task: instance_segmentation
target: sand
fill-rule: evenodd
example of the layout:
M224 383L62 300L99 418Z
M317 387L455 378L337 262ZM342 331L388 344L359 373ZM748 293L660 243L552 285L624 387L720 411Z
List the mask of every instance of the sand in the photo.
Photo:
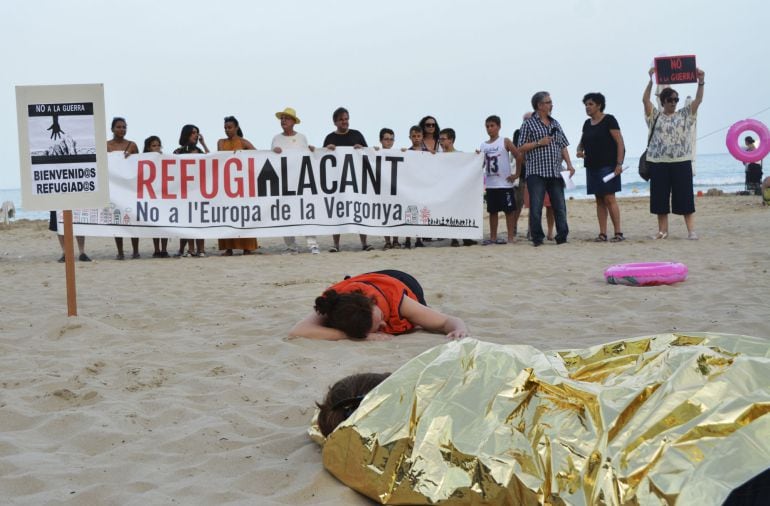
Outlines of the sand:
M698 197L696 220L700 241L688 241L681 217L672 217L670 238L658 242L650 238L657 230L646 199L623 199L621 209L627 241L616 244L591 242L598 232L593 201L569 201L570 244L534 248L521 237L516 245L450 248L446 240L418 250L360 252L356 235L343 235L343 252L335 254L283 256L281 239L265 239L259 255L151 260L151 241L141 240L142 259L117 262L112 238L87 238L86 247L94 262L76 264L79 316L67 318L64 273L55 236L43 221L18 221L0 228L0 271L3 281L0 327L0 496L5 504L290 504L363 505L371 502L337 482L322 468L320 450L305 434L314 406L331 382L353 372L393 370L415 355L446 340L443 336L419 332L384 342L328 342L286 338L288 328L310 310L313 298L342 275L393 267L413 273L423 284L429 305L465 319L474 337L499 343L527 343L543 349L583 347L620 338L676 331L708 331L770 337L768 274L770 266L770 209L762 207L757 197ZM689 265L689 279L678 285L640 288L607 285L601 273L610 264L643 261L680 261ZM325 252L332 238L320 237ZM381 237L371 237L372 244L382 247Z

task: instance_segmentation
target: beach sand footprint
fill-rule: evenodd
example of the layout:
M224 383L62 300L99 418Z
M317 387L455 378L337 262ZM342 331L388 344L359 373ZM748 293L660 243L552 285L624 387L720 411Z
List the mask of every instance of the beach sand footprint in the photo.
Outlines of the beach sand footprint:
M127 383L124 390L132 392L157 388L161 387L170 377L163 368L148 370L137 367L132 367L127 370Z
M67 402L71 405L80 406L91 404L95 403L100 395L97 392L93 390L80 394L66 388L58 389L50 393L51 396Z
M207 376L213 377L228 374L228 372L227 368L223 365L219 365L214 367L208 372Z
M106 363L102 361L97 361L85 367L85 371L93 375L97 375L101 373L103 369L106 365Z

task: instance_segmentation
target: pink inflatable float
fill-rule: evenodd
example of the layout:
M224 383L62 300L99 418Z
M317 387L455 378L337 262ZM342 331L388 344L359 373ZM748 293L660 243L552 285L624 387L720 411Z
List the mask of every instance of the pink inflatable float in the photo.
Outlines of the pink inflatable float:
M667 262L651 262L647 263L632 263L612 265L604 271L604 276L607 282L611 284L618 284L632 286L652 286L666 284L671 284L683 281L686 279L688 272L687 266L681 263Z
M733 124L728 131L726 137L726 146L733 157L742 162L748 163L752 163L760 161L770 153L770 132L767 127L761 122L751 119L744 119ZM748 130L756 133L760 142L758 148L752 151L746 151L740 144L740 135Z

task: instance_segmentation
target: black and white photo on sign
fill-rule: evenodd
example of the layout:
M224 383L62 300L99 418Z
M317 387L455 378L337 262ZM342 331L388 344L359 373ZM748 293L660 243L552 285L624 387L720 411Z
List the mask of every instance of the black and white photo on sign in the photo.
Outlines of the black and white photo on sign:
M96 151L95 141L94 118L90 115L70 115L52 114L48 116L29 116L28 121L29 143L30 154L33 164L40 163L47 163L38 157L85 155L95 155Z

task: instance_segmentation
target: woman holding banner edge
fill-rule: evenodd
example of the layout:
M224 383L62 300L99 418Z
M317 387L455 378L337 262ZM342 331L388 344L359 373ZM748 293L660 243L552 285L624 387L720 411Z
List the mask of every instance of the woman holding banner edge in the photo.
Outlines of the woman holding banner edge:
M138 147L136 143L125 138L127 130L127 124L125 119L121 117L114 117L111 124L111 131L114 137L107 142L107 152L123 151L125 158L130 155L139 153ZM116 260L124 260L125 257L122 237L114 237L117 250ZM138 247L139 237L131 237L132 251L132 258L136 259L140 257Z

